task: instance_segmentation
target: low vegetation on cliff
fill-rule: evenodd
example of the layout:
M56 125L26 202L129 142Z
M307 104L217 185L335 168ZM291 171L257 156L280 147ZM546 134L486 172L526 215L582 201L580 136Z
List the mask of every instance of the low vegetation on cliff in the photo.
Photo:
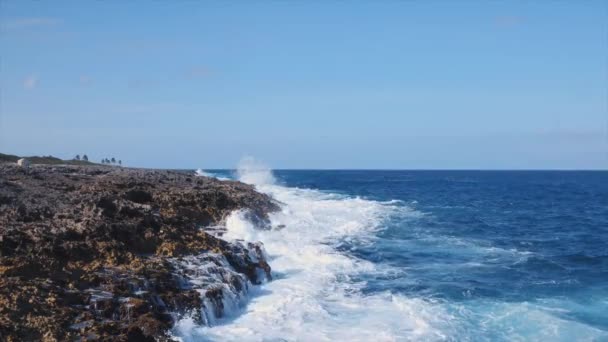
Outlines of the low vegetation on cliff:
M95 164L89 161L88 162L88 158L85 160L81 158L69 160L65 160L52 156L28 156L26 157L14 155L0 153L0 163L16 163L19 159L24 158L28 159L32 164L60 165L93 165Z

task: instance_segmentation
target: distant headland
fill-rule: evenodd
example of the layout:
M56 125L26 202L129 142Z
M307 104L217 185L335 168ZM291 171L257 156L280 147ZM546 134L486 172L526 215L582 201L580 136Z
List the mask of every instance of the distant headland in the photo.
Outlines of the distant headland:
M73 159L62 159L51 155L45 156L20 156L9 154L0 153L0 163L17 163L21 159L27 159L32 164L62 165L97 165L101 164L108 165L115 165L122 166L122 160L119 160L114 157L107 158L102 158L100 162L96 163L90 160L88 156L84 153L81 157L78 153Z

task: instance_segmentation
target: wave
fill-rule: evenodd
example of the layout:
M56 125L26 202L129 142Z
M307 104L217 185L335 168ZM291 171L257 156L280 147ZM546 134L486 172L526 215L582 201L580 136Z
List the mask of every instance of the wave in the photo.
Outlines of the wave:
M230 178L223 177L214 173L207 171L204 170L199 168L195 171L195 175L197 176L215 178L221 180L227 180Z
M232 316L218 319L210 326L201 326L186 318L177 323L173 333L183 342L204 341L401 341L422 340L427 341L564 340L573 339L592 340L606 336L603 331L557 316L540 304L499 302L488 300L471 301L467 304L430 298L412 297L388 291L369 293L364 291L366 284L363 275L408 272L382 263L377 263L357 258L337 247L345 243L370 243L389 220L397 218L419 217L424 215L400 201L377 201L308 189L292 188L280 185L266 165L248 157L240 163L236 174L239 180L250 184L284 204L281 211L270 215L273 230L257 230L246 218L246 213L238 211L231 214L226 221L227 230L223 238L230 240L262 241L272 270L273 281L265 283L251 291L248 303L235 310ZM524 259L529 257L527 253L514 250L504 250L488 246L482 253L475 243L450 241L476 253L512 254Z
M352 281L352 277L363 272L386 272L379 266L336 251L335 245L347 240L372 238L375 231L381 228L383 220L398 213L415 212L397 202L379 202L305 189L290 188L279 185L269 169L252 159L247 159L239 164L238 176L241 181L255 185L258 190L269 194L284 204L283 211L271 214L272 226L285 228L264 231L255 229L242 212L234 212L226 221L227 231L224 238L233 240L262 241L267 252L275 280L260 287L264 294L252 297L244 314L210 327L199 327L185 320L178 323L176 330L182 341L221 340L391 340L405 338L444 339L444 335L434 327L434 322L449 322L449 315L437 304L418 298L411 298L385 293L365 296L360 292L365 283Z
M272 185L276 183L276 179L267 165L262 162L251 157L243 157L238 164L236 173L239 180L245 183L256 185Z

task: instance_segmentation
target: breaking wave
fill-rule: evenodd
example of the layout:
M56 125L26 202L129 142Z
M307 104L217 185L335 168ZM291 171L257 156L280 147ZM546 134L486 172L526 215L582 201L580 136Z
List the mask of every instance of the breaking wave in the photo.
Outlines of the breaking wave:
M248 157L240 163L236 174L239 180L254 185L260 191L268 194L283 204L281 212L271 213L272 230L256 230L243 211L234 212L226 219L226 240L262 241L274 280L252 288L247 301L232 309L232 313L208 326L197 325L190 319L182 319L173 331L183 342L198 341L475 341L507 341L583 340L592 341L607 337L605 331L568 319L567 312L554 312L550 307L567 308L570 303L513 302L479 298L466 303L432 296L411 295L389 289L368 291L367 278L403 279L408 277L408 268L358 257L343 246L365 246L378 245L378 235L386 226L399 221L399 229L408 229L408 221L425 215L401 201L378 201L309 189L289 187L279 184L271 171L264 164ZM474 240L461 241L454 238L425 235L393 248L447 248L452 253L478 255L481 260L503 258L525 261L530 256L529 252L486 246ZM480 267L482 263L463 263L437 267L463 268Z
M449 320L449 315L438 304L417 298L408 298L388 293L366 296L361 293L362 283L349 279L359 273L380 272L393 272L389 267L381 267L336 251L335 245L354 239L364 240L373 238L373 232L380 229L383 221L393 216L417 215L415 211L392 202L380 202L305 189L291 188L278 185L270 170L251 158L239 164L238 176L241 181L256 185L258 190L269 194L284 204L283 211L271 214L272 231L256 230L241 212L235 212L227 220L226 239L239 239L263 242L273 270L274 281L262 285L252 297L243 314L227 318L225 322L208 327L194 325L191 321L181 321L175 329L183 341L218 340L242 341L247 340L393 340L406 337L411 338L442 339L446 337L434 326L437 322Z

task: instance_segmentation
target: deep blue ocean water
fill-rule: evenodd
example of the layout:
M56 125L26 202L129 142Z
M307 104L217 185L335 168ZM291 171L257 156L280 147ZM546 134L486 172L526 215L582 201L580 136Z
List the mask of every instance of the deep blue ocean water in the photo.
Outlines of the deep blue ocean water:
M343 281L358 284L357 295L363 298L388 293L439 306L449 320L432 323L441 333L437 339L454 340L608 340L608 172L558 171L318 171L274 170L275 183L287 188L312 189L349 198L356 198L408 208L406 216L398 212L389 214L370 235L340 238L327 242L335 251L355 260L368 262L378 266L369 272L364 270L344 277ZM427 338L413 336L405 339L423 340ZM377 268L392 270L378 273ZM215 173L229 175L226 171Z
M339 247L358 257L372 261L407 268L408 272L401 277L382 279L367 279L369 292L388 290L412 295L429 296L464 302L487 297L496 301L515 302L568 298L580 306L562 316L608 331L608 172L544 171L274 171L276 177L289 186L319 189L382 201L397 199L425 214L415 220L387 222L387 228L379 232L376 242L370 245L344 244Z

